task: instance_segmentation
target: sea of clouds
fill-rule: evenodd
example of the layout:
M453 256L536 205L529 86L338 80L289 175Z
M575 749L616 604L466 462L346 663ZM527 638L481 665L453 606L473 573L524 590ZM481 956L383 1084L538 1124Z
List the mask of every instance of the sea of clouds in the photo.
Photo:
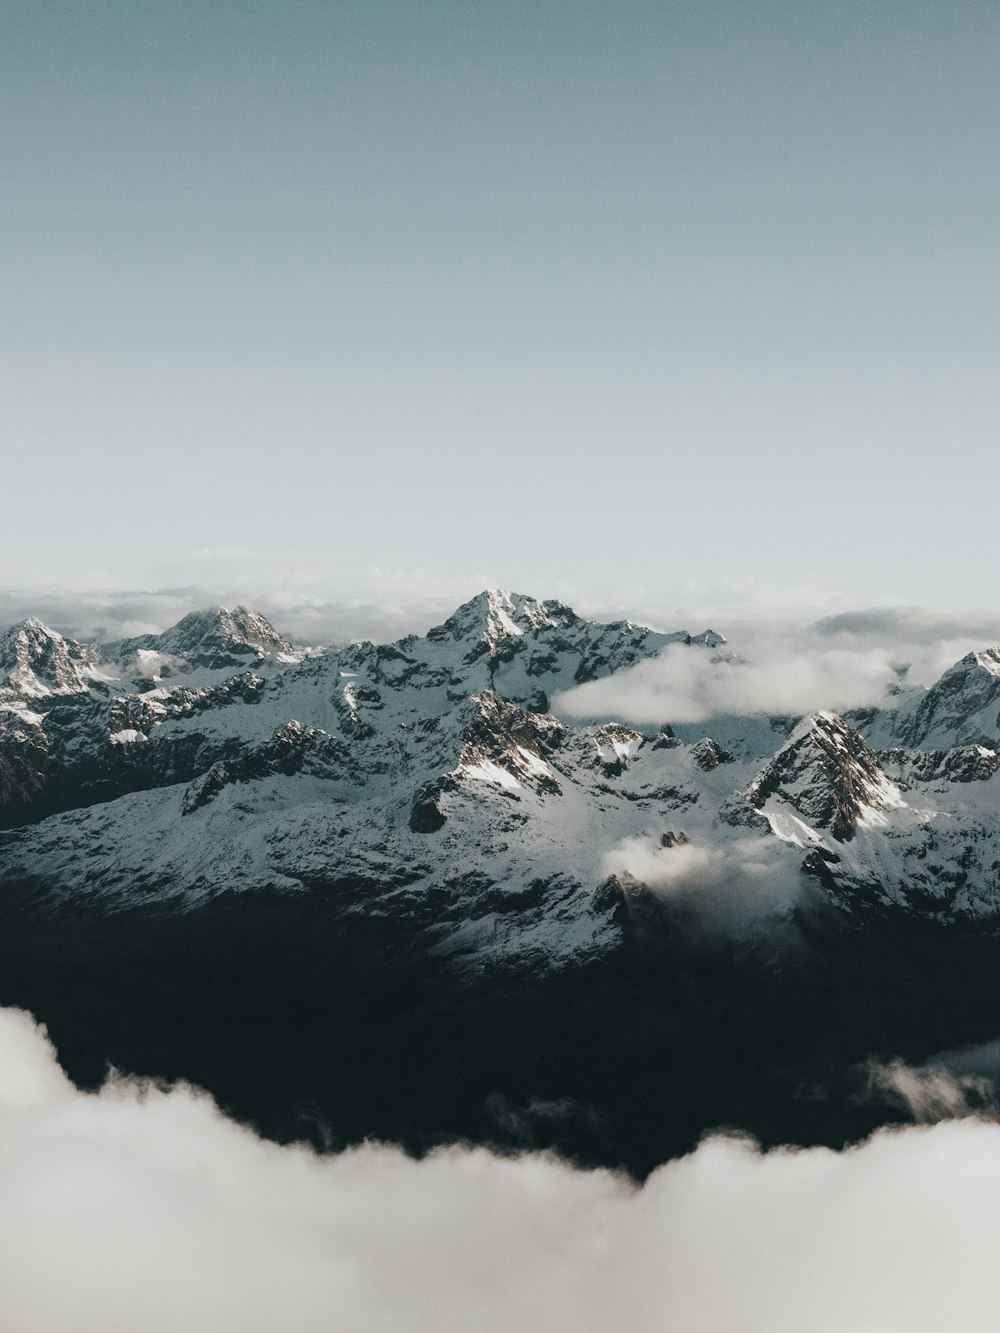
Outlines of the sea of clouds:
M230 1120L203 1093L112 1076L99 1094L79 1093L65 1077L45 1033L26 1012L0 1010L0 1327L24 1333L161 1333L342 1333L509 1333L605 1333L609 1328L676 1333L929 1333L961 1327L988 1327L1000 1293L1000 1129L989 1101L970 1117L963 1074L945 1068L884 1074L903 1100L917 1090L928 1121L958 1114L964 1117L878 1134L862 1146L840 1153L820 1149L762 1152L746 1139L716 1136L638 1185L607 1171L580 1171L541 1154L502 1159L482 1149L451 1148L416 1162L391 1147L369 1145L331 1157L266 1142Z

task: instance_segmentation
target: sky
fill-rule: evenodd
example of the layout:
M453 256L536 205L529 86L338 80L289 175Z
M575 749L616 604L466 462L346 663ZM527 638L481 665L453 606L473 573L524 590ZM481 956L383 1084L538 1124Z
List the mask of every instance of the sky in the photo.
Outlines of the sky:
M0 446L5 503L0 531L0 586L8 591L204 589L392 605L430 599L454 604L486 585L623 607L843 610L852 606L995 607L992 515L999 478L1000 11L992 0L607 2L402 3L8 0L0 15Z

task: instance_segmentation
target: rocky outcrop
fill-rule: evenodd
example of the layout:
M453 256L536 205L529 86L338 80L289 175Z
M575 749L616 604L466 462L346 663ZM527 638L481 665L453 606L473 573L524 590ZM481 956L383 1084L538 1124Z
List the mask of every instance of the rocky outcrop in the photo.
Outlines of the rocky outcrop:
M277 728L267 740L259 744L246 746L232 758L217 761L187 787L182 802L182 813L187 815L209 804L226 788L235 784L245 784L276 776L291 776L303 772L325 779L341 778L350 768L349 758L342 744L318 728L306 727L295 720Z
M837 841L849 839L867 814L887 804L900 804L900 796L881 770L876 757L856 731L833 713L816 713L805 719L753 782L747 797L756 810L764 810L775 799L782 801L815 827L829 830Z

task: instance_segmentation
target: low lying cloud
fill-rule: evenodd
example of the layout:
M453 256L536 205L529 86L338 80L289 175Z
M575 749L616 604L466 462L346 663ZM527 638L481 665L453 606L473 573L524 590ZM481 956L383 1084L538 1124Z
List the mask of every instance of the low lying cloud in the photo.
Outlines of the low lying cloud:
M852 639L857 642L876 642L883 645L915 645L972 639L984 644L1000 644L1000 614L986 611L967 611L959 614L918 607L884 607L846 611L817 620L815 627L818 633L831 638Z
M1000 1041L995 1040L987 1043L940 1052L921 1065L912 1066L899 1059L887 1062L871 1062L864 1069L865 1087L860 1099L892 1101L917 1123L930 1124L970 1115L1000 1123Z
M983 611L957 615L918 608L881 608L844 612L807 625L767 612L752 620L745 618L751 600L745 600L739 618L715 624L745 661L713 661L713 654L670 647L662 657L604 681L591 682L559 697L559 708L569 716L618 717L634 722L699 721L720 712L798 714L821 708L841 709L877 703L905 664L910 683L930 684L966 651L1000 643L1000 616ZM401 571L376 567L357 575L357 595L343 596L317 579L296 579L266 586L240 578L222 582L200 582L157 589L0 589L0 629L32 614L68 636L91 644L167 629L191 611L215 605L247 604L270 618L281 632L303 644L339 644L365 639L383 643L428 630L493 581L480 574L443 580L424 570ZM570 587L540 590L569 601L581 615L603 622L627 618L667 631L701 628L704 617L637 604L607 605L587 599Z
M217 605L232 607L243 602L268 617L282 633L299 642L311 644L345 643L365 639L378 642L393 641L410 633L422 633L451 614L462 598L443 597L330 600L290 590L250 591L240 587L196 585L155 591L49 592L36 590L0 591L0 630L32 614L64 635L89 643L98 643L141 634L163 632L191 611Z
M889 689L901 683L927 687L966 652L1000 642L1000 618L973 617L963 634L960 620L914 609L847 613L806 626L783 624L744 626L719 653L670 644L660 655L610 677L591 681L554 697L553 710L568 717L593 719L616 718L639 724L700 722L723 714L801 715L822 709L841 711L886 703Z
M932 1124L965 1116L977 1116L994 1121L998 1119L993 1081L983 1076L972 1074L955 1074L940 1063L933 1062L914 1068L899 1059L886 1063L873 1063L867 1067L866 1098L883 1097L897 1103L917 1124Z
M853 1151L761 1151L733 1136L711 1139L690 1156L660 1169L640 1188L609 1172L575 1170L541 1154L504 1159L470 1148L442 1151L419 1163L374 1144L328 1158L266 1143L223 1117L207 1097L184 1087L168 1091L118 1077L96 1096L79 1093L65 1079L43 1034L26 1014L0 1010L0 1326L24 1333L95 1333L99 1330L321 1333L404 1330L408 1333L502 1333L518 1327L548 1333L605 1333L610 1327L691 1333L938 1333L944 1328L979 1327L1000 1293L994 1260L1000 1244L1000 1127L972 1119L881 1134Z
M687 840L667 846L653 837L629 837L622 840L603 857L603 874L634 879L665 902L674 904L705 929L740 935L762 922L774 926L776 917L787 917L803 887L798 858L790 855L787 845L775 839L741 838L720 846L707 847Z
M688 842L666 847L651 838L633 837L622 840L604 859L603 867L606 874L630 875L654 890L669 892L688 887L700 888L716 882L725 872L726 854L720 849L711 849Z

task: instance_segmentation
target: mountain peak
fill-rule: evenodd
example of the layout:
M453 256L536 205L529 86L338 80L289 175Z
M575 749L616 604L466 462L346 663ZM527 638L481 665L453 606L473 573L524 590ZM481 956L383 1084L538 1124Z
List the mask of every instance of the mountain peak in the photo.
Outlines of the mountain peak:
M231 665L230 658L273 652L292 652L292 646L263 615L239 604L232 610L219 606L192 612L159 637L156 645L159 650L175 655L184 656L200 665Z
M293 653L293 647L264 616L240 604L231 610L219 605L190 612L172 627L160 634L147 634L102 645L107 659L127 662L140 653L152 653L179 660L177 665L215 669L229 667L246 667L247 660L271 653Z
M694 645L703 645L711 649L724 645L728 642L725 637L712 629L708 628L699 634L690 636L690 643Z
M809 715L800 722L777 753L756 778L749 791L750 804L763 812L774 799L788 803L818 827L828 828L839 842L851 838L857 826L873 811L885 805L901 805L901 797L880 768L875 755L858 733L836 714L823 711Z
M578 619L570 608L555 599L543 602L525 595L497 589L485 590L461 605L448 619L428 632L427 638L433 641L452 640L471 640L474 657L486 652L495 657L500 642L507 638L520 637L528 632L558 625L571 625Z
M916 696L908 708L901 710L894 728L894 740L909 746L938 747L981 742L995 745L1000 737L998 710L1000 706L1000 647L994 647L967 654L946 671L925 693Z
M9 627L0 638L0 670L6 674L6 687L24 696L39 697L52 693L77 692L86 688L84 669L94 664L95 656L74 640L68 640L35 617L31 616Z

